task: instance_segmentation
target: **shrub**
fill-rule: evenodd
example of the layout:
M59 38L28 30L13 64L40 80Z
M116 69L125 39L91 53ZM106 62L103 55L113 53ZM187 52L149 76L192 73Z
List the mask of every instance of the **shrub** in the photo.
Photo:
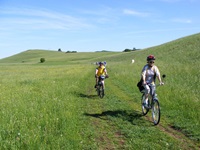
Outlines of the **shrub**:
M46 62L45 61L45 58L41 58L40 61L42 63Z
M126 49L122 52L131 52L133 50L129 49Z

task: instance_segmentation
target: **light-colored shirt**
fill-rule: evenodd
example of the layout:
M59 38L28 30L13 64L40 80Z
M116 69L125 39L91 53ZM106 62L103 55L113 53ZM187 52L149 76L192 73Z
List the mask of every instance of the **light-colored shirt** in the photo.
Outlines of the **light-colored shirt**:
M154 65L153 67L149 67L147 63L143 68L142 71L142 76L146 75L145 76L145 80L147 84L155 84L155 77L160 75L159 68L158 70L157 66Z

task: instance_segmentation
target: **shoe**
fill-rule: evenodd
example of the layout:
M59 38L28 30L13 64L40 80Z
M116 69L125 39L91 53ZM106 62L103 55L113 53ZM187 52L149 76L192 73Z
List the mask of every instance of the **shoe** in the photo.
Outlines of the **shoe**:
M148 109L149 109L149 107L147 103L143 103L143 106Z
M97 85L95 85L94 88L97 88Z

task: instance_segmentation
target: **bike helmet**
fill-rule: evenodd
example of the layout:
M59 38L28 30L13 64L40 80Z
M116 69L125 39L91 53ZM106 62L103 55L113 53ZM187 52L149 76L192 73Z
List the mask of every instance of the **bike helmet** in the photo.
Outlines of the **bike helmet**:
M154 55L150 55L147 57L147 61L155 60L155 59Z
M104 64L103 65L105 64L103 62L99 62L99 66L100 65Z

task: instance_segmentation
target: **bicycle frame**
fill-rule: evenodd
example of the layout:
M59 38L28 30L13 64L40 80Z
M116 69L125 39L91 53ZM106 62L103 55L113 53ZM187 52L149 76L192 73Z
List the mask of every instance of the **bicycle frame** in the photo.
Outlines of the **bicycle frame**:
M100 76L98 80L97 91L98 97L99 95L101 99L102 98L104 97L104 83L102 82L105 78L105 76Z

